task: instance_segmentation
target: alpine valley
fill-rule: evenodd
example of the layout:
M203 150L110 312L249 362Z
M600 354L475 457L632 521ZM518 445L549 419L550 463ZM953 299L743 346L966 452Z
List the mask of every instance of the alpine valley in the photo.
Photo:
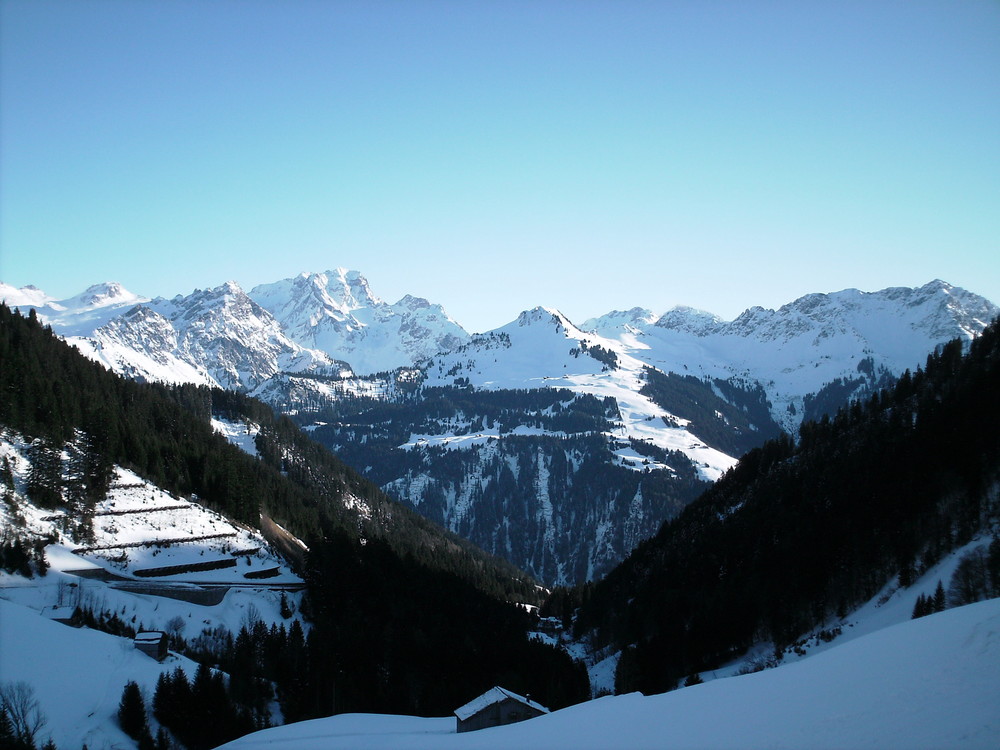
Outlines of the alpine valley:
M136 381L225 387L257 398L282 412L392 497L551 586L598 579L731 468L745 452L871 394L924 363L929 353L951 339L972 340L1000 311L991 301L937 279L921 287L806 295L776 310L753 307L730 322L692 308L676 307L659 316L644 308L613 312L576 324L555 310L537 306L497 330L471 336L438 305L409 295L392 305L376 297L360 272L337 269L260 285L247 292L234 283L169 299L147 299L111 283L97 285L70 299L55 300L36 288L0 285L0 297L11 307L30 311L87 356Z
M392 306L378 300L357 273L336 270L242 292L235 283L171 300L147 300L108 283L63 301L33 289L1 288L0 319L0 747L202 750L215 747L572 748L994 748L1000 729L1000 436L1000 324L994 304L938 281L917 289L811 295L775 311L754 308L730 323L693 310L615 312L577 326L556 311L537 307L497 330L471 337L435 305L409 296ZM455 719L500 694L542 713L518 724L458 733Z

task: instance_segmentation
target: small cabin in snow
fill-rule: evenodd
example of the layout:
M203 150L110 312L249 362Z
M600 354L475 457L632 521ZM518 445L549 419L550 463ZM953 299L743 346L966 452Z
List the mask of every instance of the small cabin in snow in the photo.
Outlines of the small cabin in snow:
M145 631L137 633L134 639L134 644L135 648L150 656L158 661L162 661L167 655L168 650L167 645L167 636L165 632L161 631Z
M69 606L53 606L47 607L43 610L43 615L53 621L68 625L73 625L73 616L75 612L75 607Z
M485 693L454 711L457 718L457 732L465 732L514 723L549 713L549 709L527 698L500 687L493 687Z

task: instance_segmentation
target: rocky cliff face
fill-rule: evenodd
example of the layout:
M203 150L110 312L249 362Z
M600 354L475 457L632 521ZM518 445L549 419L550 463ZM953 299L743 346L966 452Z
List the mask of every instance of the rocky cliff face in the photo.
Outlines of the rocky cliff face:
M407 294L394 305L384 302L372 293L365 278L355 271L338 269L324 273L301 274L297 277L255 287L249 295L273 315L290 338L303 347L318 349L337 359L348 361L356 373L367 374L409 366L440 351L453 349L468 340L469 336L440 306Z
M236 284L231 282L214 289L198 290L186 296L152 300L132 294L115 284L98 285L71 299L62 301L47 299L44 305L35 308L42 319L88 355L117 372L136 379L166 382L191 382L240 390L254 388L282 371L328 373L340 370L326 353L306 349L287 338L272 315L252 301Z

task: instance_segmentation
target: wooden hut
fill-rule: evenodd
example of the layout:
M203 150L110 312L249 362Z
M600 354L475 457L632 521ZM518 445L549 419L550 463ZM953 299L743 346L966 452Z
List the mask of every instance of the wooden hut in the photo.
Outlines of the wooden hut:
M457 721L457 733L514 723L549 713L549 709L527 698L500 687L493 687L485 693L454 711Z
M137 633L134 639L134 644L135 648L150 656L158 661L162 661L166 657L168 652L167 643L167 636L165 632L161 631L145 631Z
M53 606L47 607L43 610L43 615L53 621L68 625L72 624L73 616L75 612L75 608L71 606Z

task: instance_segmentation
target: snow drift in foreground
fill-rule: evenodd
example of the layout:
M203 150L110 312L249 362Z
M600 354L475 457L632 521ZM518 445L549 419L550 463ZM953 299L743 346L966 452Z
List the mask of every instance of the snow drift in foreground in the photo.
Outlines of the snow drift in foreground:
M515 725L455 735L455 719L371 715L344 715L284 726L249 735L224 746L227 750L389 748L396 750L481 749L597 750L658 748L801 749L810 748L996 748L1000 732L1000 599L955 609L881 630L797 663L751 675L723 679L649 698L639 694L602 698Z

